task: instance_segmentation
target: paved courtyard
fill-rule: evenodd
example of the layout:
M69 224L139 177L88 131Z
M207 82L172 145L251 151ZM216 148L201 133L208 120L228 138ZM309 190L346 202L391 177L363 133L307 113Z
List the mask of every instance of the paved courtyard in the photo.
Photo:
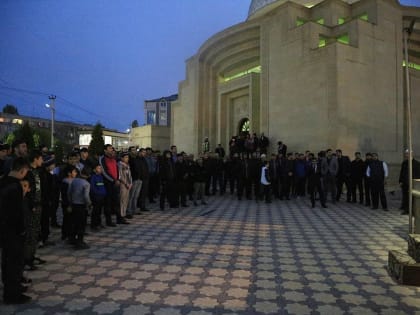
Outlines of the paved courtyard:
M339 203L326 209L310 209L308 200L278 201L268 204L251 201L238 201L232 196L210 197L208 206L191 207L180 210L171 209L164 212L156 210L134 217L130 225L108 228L96 233L89 232L87 239L92 248L82 251L75 251L60 241L56 246L39 250L40 256L49 262L28 275L34 280L28 294L34 298L32 303L18 306L0 305L0 314L120 314L129 315L154 314L158 315L265 314L420 314L420 288L397 285L386 272L388 249L406 249L407 216L399 215L397 200L391 202L394 209L388 212L368 209L357 204ZM59 240L59 232L54 230L53 239Z

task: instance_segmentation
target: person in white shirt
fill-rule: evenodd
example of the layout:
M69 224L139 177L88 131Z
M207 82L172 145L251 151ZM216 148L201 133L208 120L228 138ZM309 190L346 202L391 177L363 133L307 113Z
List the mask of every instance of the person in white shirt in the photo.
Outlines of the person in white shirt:
M371 189L372 199L372 209L378 209L379 199L380 199L382 207L384 211L388 211L386 195L385 194L385 182L388 175L388 167L386 163L378 159L377 153L372 153L372 159L368 166L366 171L366 175L369 181Z

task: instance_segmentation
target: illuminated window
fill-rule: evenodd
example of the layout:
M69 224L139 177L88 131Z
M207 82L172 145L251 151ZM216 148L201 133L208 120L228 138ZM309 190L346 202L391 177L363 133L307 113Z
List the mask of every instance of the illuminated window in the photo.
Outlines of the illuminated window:
M348 46L349 42L349 37L347 33L342 35L341 34L338 38L337 36L337 41L343 44L347 44Z
M223 78L223 81L226 82L231 80L234 79L244 76L251 73L261 73L261 66L257 66L252 68L251 68L241 72L228 77Z
M359 15L359 19L366 21L368 21L368 15L369 14L366 13L362 14L360 17Z
M320 19L316 20L316 23L323 25L324 25L324 21L325 23L324 18L318 18Z
M249 132L250 130L250 122L247 118L247 120L244 120L240 128L240 131L243 132Z
M325 36L319 35L319 41L318 46L319 48L324 47L326 46L327 42L327 38Z
M420 64L413 63L409 62L408 67L416 70L420 70ZM403 67L405 67L406 66L405 59L403 62Z
M297 18L296 21L296 26L300 26L306 23L306 20L305 20L301 18Z
M345 18L338 18L338 25L340 25L345 23Z
M155 111L148 111L147 114L147 124L151 124L152 125L156 124L156 115Z

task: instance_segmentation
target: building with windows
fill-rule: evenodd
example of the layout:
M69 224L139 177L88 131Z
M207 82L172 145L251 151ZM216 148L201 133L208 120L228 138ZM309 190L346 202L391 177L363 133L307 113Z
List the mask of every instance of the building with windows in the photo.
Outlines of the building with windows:
M65 151L70 151L75 145L88 147L92 138L93 125L80 124L64 121L60 121L54 120L54 135L56 140L60 141ZM43 130L43 132L50 134L51 130L51 120L43 118L28 116L16 115L0 113L0 139L5 140L8 134L12 133L27 121L29 126L38 130ZM103 137L106 144L111 144L118 150L128 149L129 143L129 134L105 128L103 130ZM46 143L46 145L50 145L50 143Z
M203 139L208 136L211 144L220 143L226 148L231 137L245 131L263 133L270 138L271 151L275 150L277 141L284 141L292 151L312 150L316 152L328 148L341 148L344 153L352 156L355 151L367 152L371 151L378 152L381 158L391 163L400 163L405 144L406 124L406 105L405 66L409 66L413 122L420 122L420 25L420 8L403 6L395 0L252 0L247 20L210 37L186 63L186 79L179 84L179 99L172 107L171 141L178 146L178 150L196 153L200 152ZM404 28L411 28L408 50L409 64L404 63ZM413 139L420 139L420 123L413 127ZM420 144L417 140L413 151L420 152Z
M144 103L145 116L146 120L146 125L169 126L171 125L171 103L177 100L178 96L179 95L175 94L170 96L151 100L145 100Z

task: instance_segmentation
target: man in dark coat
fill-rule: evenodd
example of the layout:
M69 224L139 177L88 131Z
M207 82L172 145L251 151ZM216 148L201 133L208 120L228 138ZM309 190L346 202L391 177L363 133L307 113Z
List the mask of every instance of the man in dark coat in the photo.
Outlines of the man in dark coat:
M338 149L336 150L338 166L338 171L336 177L337 192L336 197L337 202L340 200L343 188L343 183L346 187L346 197L347 202L351 202L351 193L352 189L351 176L351 162L348 156L343 155L342 150Z
M367 168L366 174L369 179L372 191L372 210L378 209L379 199L380 199L382 207L384 211L388 211L387 205L387 201L385 193L385 181L388 176L388 168L386 163L378 159L378 155L376 153L372 153L372 160Z
M360 151L355 153L355 158L351 163L351 171L352 193L352 201L354 204L357 200L357 189L359 192L359 203L363 205L364 199L364 198L363 180L365 176L366 170L366 165L364 161L362 160Z
M0 243L2 243L2 259L1 264L3 288L3 300L5 304L20 304L29 302L32 298L23 294L24 290L21 284L24 260L23 256L24 236L25 236L23 192L20 181L25 177L29 169L27 161L23 157L14 158L9 174L0 180Z
M409 155L409 150L405 150L404 160L401 166L399 178L399 183L401 187L402 191L402 198L401 211L402 209L401 215L408 214L409 210L409 167L408 163ZM412 179L416 179L420 178L420 162L412 158Z

